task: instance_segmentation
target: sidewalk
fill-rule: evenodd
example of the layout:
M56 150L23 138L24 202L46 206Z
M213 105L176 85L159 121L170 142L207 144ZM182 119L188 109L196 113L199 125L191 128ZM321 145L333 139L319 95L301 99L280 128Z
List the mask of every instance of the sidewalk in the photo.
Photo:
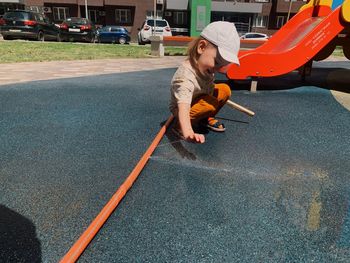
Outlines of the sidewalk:
M19 63L1 64L0 79L0 85L42 80L77 77L117 73L151 70L169 68L177 68L185 58L184 56L167 56L160 58L126 59L114 59L92 60L66 61L36 62L27 62ZM326 61L343 61L348 59L342 57L337 57L331 56Z
M10 84L14 83L44 80L64 78L79 77L91 75L111 74L113 73L130 72L170 68L177 68L185 58L184 56L168 56L160 58L128 59L114 59L92 60L66 61L36 62L27 62L19 63L1 64L0 79L0 85Z

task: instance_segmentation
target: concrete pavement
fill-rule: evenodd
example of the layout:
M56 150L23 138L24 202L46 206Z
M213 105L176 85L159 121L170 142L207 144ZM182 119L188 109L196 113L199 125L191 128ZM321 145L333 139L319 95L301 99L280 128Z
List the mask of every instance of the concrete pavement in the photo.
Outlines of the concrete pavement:
M92 60L66 61L36 62L11 63L7 64L1 64L0 79L0 85L32 81L78 77L96 75L117 73L128 72L143 71L178 67L185 57L181 56L166 56L168 57L156 58L134 59L114 59Z
M1 64L0 79L0 85L33 81L77 77L106 74L152 70L178 67L185 58L184 56L167 56L162 58L128 59L113 59L91 60L65 61L35 62L11 63L5 64ZM343 57L339 57L331 56L325 61L348 61Z

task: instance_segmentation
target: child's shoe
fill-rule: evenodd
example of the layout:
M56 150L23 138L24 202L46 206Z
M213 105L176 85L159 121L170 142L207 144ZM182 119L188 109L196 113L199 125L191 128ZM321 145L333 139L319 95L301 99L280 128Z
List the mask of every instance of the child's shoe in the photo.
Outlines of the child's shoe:
M207 128L208 128L214 131L219 132L223 132L225 131L225 127L223 123L222 123L218 120L212 117L211 117L209 118L208 119Z

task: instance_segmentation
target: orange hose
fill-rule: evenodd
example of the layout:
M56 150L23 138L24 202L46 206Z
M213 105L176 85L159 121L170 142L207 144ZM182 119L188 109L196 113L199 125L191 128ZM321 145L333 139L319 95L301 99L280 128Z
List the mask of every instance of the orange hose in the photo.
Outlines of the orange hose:
M76 262L81 255L103 225L115 209L131 187L141 172L165 133L167 128L173 120L173 115L171 115L163 126L158 133L151 144L127 178L100 212L85 231L75 243L61 260L60 263Z

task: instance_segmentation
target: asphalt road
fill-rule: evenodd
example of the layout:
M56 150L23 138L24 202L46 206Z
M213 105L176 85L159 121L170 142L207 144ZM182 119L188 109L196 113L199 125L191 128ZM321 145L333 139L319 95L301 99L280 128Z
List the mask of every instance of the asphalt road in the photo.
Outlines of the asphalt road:
M330 91L314 80L302 85L291 75L270 81L276 87L252 93L245 90L233 90L233 100L254 110L257 116L251 118L227 107L218 115L226 123L227 131L222 134L207 132L207 144L195 145L180 141L169 132L162 140L148 164L133 187L82 256L78 262L343 262L350 260L350 164L348 160L350 152L350 112L335 100ZM169 80L176 69L164 69L145 72L124 73L98 76L33 82L3 86L0 90L0 150L0 207L2 218L0 226L0 257L6 262L57 262L67 251L117 189L130 172L168 116Z

